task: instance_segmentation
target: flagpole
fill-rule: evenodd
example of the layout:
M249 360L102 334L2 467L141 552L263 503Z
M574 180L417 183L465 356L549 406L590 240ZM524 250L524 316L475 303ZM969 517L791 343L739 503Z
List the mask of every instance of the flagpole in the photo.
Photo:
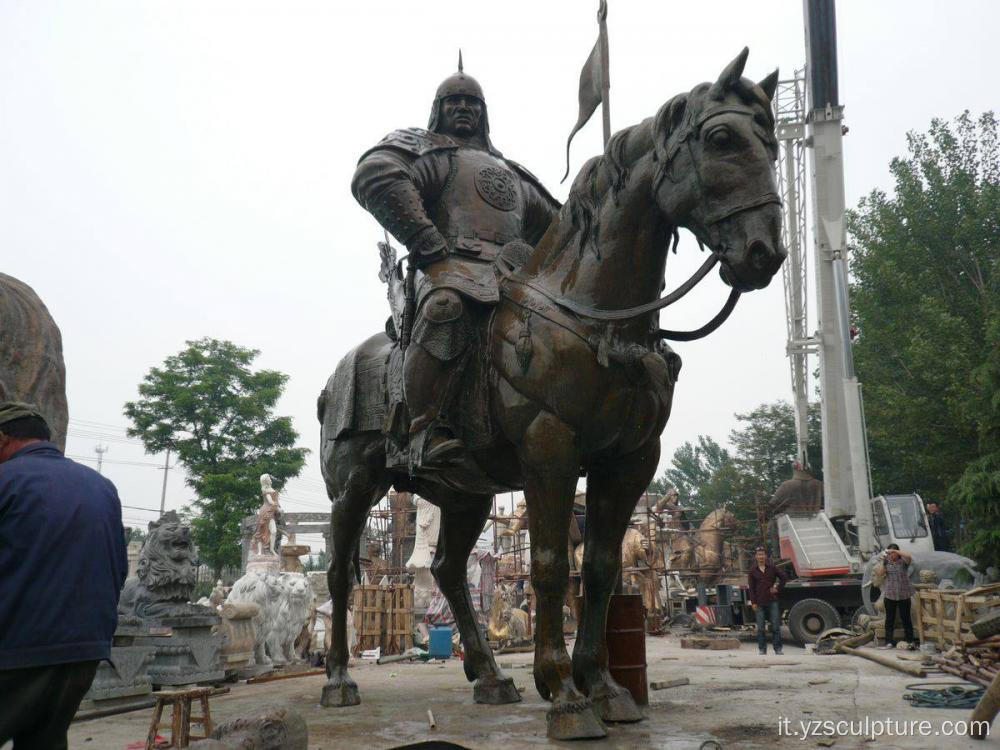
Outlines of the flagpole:
M603 143L606 148L611 136L609 91L610 87L609 56L609 47L607 25L606 21L607 15L607 0L601 0L598 13L601 66L602 108L603 130Z

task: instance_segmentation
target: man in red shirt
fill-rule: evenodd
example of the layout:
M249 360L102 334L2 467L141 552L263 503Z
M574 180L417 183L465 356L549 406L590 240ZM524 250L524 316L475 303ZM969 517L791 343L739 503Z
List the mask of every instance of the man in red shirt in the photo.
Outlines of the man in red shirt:
M782 655L781 627L780 610L778 602L778 595L786 580L785 574L768 560L767 553L764 547L757 547L755 551L755 562L749 573L748 580L750 601L756 615L758 649L761 655L766 655L765 618L770 620L772 631L774 654Z

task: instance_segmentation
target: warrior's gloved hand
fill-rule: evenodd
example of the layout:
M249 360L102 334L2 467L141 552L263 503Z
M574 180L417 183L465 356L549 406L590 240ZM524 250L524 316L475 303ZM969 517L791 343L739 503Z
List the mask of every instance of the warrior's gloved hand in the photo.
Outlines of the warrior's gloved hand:
M409 242L407 248L413 263L419 268L423 268L445 257L448 251L445 239L434 226L429 226L420 230Z

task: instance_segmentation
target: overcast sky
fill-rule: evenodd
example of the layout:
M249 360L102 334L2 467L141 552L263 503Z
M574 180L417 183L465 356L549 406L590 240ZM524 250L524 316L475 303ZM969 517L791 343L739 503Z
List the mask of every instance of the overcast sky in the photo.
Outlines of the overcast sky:
M132 526L155 517L159 501L163 456L145 456L140 445L124 440L122 408L147 370L194 339L208 335L262 350L258 364L291 376L278 413L292 415L303 444L314 451L301 479L289 484L284 504L291 511L328 508L315 455L318 442L315 399L341 355L382 326L387 313L383 288L377 279L379 226L353 199L348 188L358 156L394 128L425 125L436 85L455 69L458 48L485 90L494 144L533 171L561 201L565 136L575 120L578 73L596 37L596 0L473 2L249 2L187 1L58 2L0 0L0 269L34 286L63 332L71 421L68 454L93 459L98 441L108 445L103 471L118 484ZM905 152L905 131L926 129L932 117L996 108L998 87L993 61L1000 5L990 0L951 2L840 0L838 11L841 97L851 131L845 141L848 206L875 187L891 188L888 160ZM779 66L784 78L804 62L802 10L799 1L692 2L609 0L612 129L637 123L675 94L716 76L745 44L751 51L745 74L758 80ZM790 395L781 279L765 290L744 296L729 323L705 341L675 346L685 362L663 443L663 466L677 446L703 432L724 442L738 412ZM715 276L660 321L667 328L697 327L721 307L727 291ZM689 234L668 267L668 288L682 281L702 260ZM573 172L601 147L599 115L574 141ZM172 471L166 507L178 507L191 499L178 471Z

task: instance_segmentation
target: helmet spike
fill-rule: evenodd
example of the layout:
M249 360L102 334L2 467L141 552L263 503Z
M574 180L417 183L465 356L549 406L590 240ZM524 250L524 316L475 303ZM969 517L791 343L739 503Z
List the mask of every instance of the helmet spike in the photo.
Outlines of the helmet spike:
M460 47L459 51L458 62L458 72L463 72L463 66L462 51Z

